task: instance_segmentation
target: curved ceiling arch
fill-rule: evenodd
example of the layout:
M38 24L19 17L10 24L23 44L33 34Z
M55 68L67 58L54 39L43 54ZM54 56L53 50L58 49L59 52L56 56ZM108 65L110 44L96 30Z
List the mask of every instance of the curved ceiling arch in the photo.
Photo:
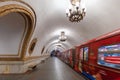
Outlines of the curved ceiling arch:
M81 22L77 23L72 23L68 21L68 19L65 14L65 9L66 11L67 6L62 8L62 10L61 12L61 8L58 7L61 6L63 1L65 0L61 0L61 4L57 5L55 5L54 0L51 1L51 4L47 3L50 1L46 0L41 2L46 3L44 11L40 14L42 15L44 13L42 21L38 22L41 24L39 25L44 27L39 27L38 29L39 31L35 34L38 35L41 41L45 40L43 41L45 42L40 44L47 45L52 43L52 41L56 38L51 38L57 35L59 34L52 34L55 32L60 30L61 29L66 29L73 33L69 35L71 36L71 38L69 42L72 43L72 46L80 45L82 43L106 33L119 28L119 24L120 18L118 18L120 11L118 11L119 7L118 4L120 1L106 0L107 1L101 0L97 0L99 1L94 0L90 1L86 1L86 3L87 13L85 17ZM117 6L112 6L112 9L111 6L113 4ZM111 15L111 14L116 14L112 16ZM50 9L49 6L49 5L51 5ZM42 38L44 39L41 40L41 38ZM111 10L106 10L109 9ZM60 0L56 0L58 1ZM43 5L42 7L44 7ZM99 5L96 5L97 4ZM54 7L56 8L53 8ZM44 16L45 15L47 16ZM42 35L43 34L45 35Z
M47 50L47 46L48 48L52 43L57 42L58 42L58 38L61 33L61 31L64 31L66 36L67 36L67 44L65 45L69 45L65 47L70 48L78 44L79 41L80 43L80 39L82 41L83 40L81 36L81 35L76 33L76 30L72 29L73 28L70 29L68 25L66 27L65 25L61 27L56 29L54 28L53 32L52 30L51 32L49 28L49 31L42 31L44 32L48 32L51 34L43 33L42 32L43 36L44 37L40 38L41 42L44 42L42 43L44 47L45 44ZM53 27L51 26L53 25L49 26L49 27Z
M66 50L74 46L72 43L76 40L73 40L76 38L72 37L71 39L71 36L68 36L66 37L70 39L68 39L64 42L59 41L57 38L57 40L53 39L48 41L50 42L46 42L49 44L46 44L46 46L45 50L46 50L54 46L55 45L63 45L64 46Z
M26 24L25 27L26 25L25 32L23 35L19 50L20 50L19 53L19 55L15 56L9 56L9 58L7 57L8 58L5 57L0 60L21 60L25 58L25 55L27 51L28 44L32 35L33 32L35 28L35 25L36 21L34 11L33 13L31 9L30 11L30 7L28 10L28 7L26 7L22 6L26 4L19 3L21 2L15 2L17 3L13 4L15 1L8 2L10 1L6 2L8 1L2 1L0 4L0 17L7 15L11 13L16 13L22 15L22 17L24 17L25 22L26 20ZM14 2L12 3L10 2ZM19 4L23 4L21 5Z
M66 16L65 11L68 7L68 0L51 0L51 4L49 1L50 0L36 0L33 2L29 0L23 0L27 3L33 8L37 16L36 28L34 33L33 37L37 37L38 39L38 43L37 43L39 48L36 49L34 53L36 54L34 55L39 55L40 49L42 49L44 45L47 45L52 43L52 41L56 40L56 35L52 34L56 31L60 29L66 29L73 33L71 34L69 43L70 42L72 46L76 45L80 45L80 44L89 40L96 37L101 35L112 31L119 28L120 22L119 24L120 18L119 19L120 15L119 6L120 1L118 0L86 0L86 8L87 13L85 17L81 22L77 23L73 23L69 22L68 18ZM114 6L111 6L112 5Z
M66 50L64 47L60 46L59 46L54 45L48 49L47 52L50 53L54 50L60 50L58 51L62 52Z
M46 46L46 50L55 49L57 47L61 47L65 49L66 50L68 46L66 44L60 43L54 43L50 44L47 48Z

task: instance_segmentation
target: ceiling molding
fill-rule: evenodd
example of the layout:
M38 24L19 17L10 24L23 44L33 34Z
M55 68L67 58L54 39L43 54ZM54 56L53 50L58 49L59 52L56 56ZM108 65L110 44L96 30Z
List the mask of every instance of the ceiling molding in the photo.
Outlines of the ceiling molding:
M0 17L4 16L10 13L15 13L13 12L18 13L19 13L23 16L24 16L25 21L27 22L26 27L28 27L24 29L26 29L25 32L27 32L23 34L22 41L21 42L23 43L20 43L21 47L20 48L22 49L18 49L21 51L19 51L20 57L19 58L17 57L9 57L11 58L5 57L0 59L1 60L14 60L12 61L17 60L15 61L20 60L24 60L27 50L28 46L28 42L29 43L35 28L36 22L36 18L35 14L33 10L29 10L31 9L31 7L29 8L28 9L28 4L27 7L23 6L24 5L26 5L25 3L23 4L23 2L21 3L21 1L16 0L18 1L17 2L16 4L14 0L11 0L2 0L0 4L1 4L0 7ZM7 2L11 1L10 3ZM12 5L11 3L13 1ZM21 4L23 5L19 5Z

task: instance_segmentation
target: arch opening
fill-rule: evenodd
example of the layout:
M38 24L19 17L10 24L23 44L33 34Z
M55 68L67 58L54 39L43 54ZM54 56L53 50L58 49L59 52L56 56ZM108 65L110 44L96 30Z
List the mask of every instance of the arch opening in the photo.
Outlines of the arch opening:
M35 14L32 14L35 12L30 12L33 10L30 10L26 7L24 7L18 4L7 4L9 5L4 5L0 6L0 20L2 22L2 20L5 20L3 19L1 19L2 18L7 17L5 16L10 16L7 18L14 16L20 16L17 18L21 20L19 21L14 21L15 19L13 18L7 19L11 21L8 21L9 24L13 24L11 25L6 24L6 25L4 24L6 23L6 19L5 21L3 21L4 25L3 27L0 27L3 28L5 25L6 26L6 29L4 27L5 32L8 30L8 32L4 35L8 35L7 36L9 35L13 37L9 37L11 38L9 40L8 37L4 37L3 39L5 42L3 43L6 43L3 48L6 49L9 49L7 48L6 47L12 48L12 47L15 49L10 49L8 51L6 50L6 53L4 49L1 53L0 51L0 60L7 61L14 61L25 60L25 55L27 51L28 45L30 41L32 35L35 28L36 19ZM9 46L7 46L7 43L9 43ZM13 42L16 45L12 45ZM10 22L13 20L13 23ZM11 40L11 44L10 42ZM10 28L12 29L9 29ZM19 40L21 41L18 41Z

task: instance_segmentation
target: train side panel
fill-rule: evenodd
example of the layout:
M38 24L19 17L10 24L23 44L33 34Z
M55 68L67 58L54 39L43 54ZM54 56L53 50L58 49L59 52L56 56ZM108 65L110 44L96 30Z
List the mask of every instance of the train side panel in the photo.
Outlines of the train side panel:
M80 56L80 60L79 62L81 62L80 64L82 65L81 68L82 72L87 75L88 74L92 75L93 78L92 78L88 76L91 80L95 78L95 79L100 80L120 80L120 35L115 35L117 36L114 36L103 39L93 42L83 45L80 49L80 50L83 49L83 54L80 53L81 56L82 54L83 59L82 60ZM78 66L79 67L80 69L80 66Z
M74 70L80 73L81 73L87 77L91 80L120 80L120 35L117 30L116 32L115 32L105 35L102 36L89 41L81 45L76 47L74 52L73 49L70 49L62 53L61 58L64 62L71 66Z

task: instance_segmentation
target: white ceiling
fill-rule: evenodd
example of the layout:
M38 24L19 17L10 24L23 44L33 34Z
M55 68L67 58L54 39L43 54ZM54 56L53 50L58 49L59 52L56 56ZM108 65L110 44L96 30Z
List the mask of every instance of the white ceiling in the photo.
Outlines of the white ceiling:
M60 50L68 49L72 47L80 45L82 43L99 36L104 34L115 30L119 28L120 24L120 9L119 11L120 5L120 0L85 0L86 8L86 15L82 22L76 23L71 23L66 16L65 12L66 10L69 6L69 0L22 0L28 3L35 11L37 16L37 22L35 32L33 36L34 37L38 37L38 42L37 46L40 48L36 48L35 52L42 50L43 46L47 47L44 49L50 51L54 49L56 44L58 41L58 36L59 36L61 31L65 31L66 36L67 34L68 40L65 42L60 44L65 48Z

